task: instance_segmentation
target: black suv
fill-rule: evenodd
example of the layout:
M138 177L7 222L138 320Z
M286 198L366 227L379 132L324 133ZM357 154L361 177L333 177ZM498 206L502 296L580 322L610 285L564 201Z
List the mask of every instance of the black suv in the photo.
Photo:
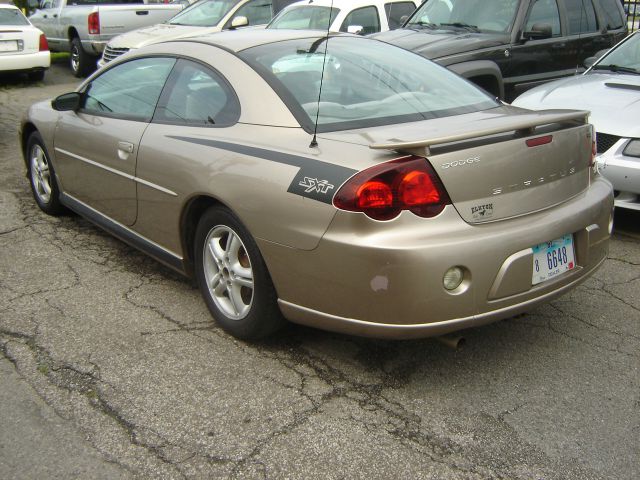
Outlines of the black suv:
M628 34L626 17L620 0L426 0L406 22L402 28L373 35L377 39L408 49L445 66L482 87L491 94L510 100L526 89L556 78L575 74L584 70L584 60L602 50L611 47Z

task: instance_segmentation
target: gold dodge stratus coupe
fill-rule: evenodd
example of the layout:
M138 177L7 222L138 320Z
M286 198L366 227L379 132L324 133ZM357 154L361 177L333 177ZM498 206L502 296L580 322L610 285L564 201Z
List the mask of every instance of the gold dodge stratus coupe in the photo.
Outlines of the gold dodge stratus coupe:
M286 320L349 334L391 338L405 338L438 335L512 316L570 290L594 272L606 257L612 222L612 188L594 167L594 134L584 111L530 111L504 105L455 74L413 53L367 38L306 31L253 31L225 33L152 45L123 56L85 81L75 92L32 106L20 130L24 156L35 200L44 213L55 214L70 209L178 271L195 276L209 309L222 328L240 338L256 338L273 333Z

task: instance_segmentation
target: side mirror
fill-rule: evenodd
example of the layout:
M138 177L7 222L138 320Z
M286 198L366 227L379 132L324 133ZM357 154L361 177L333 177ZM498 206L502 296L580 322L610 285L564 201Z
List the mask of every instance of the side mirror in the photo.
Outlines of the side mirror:
M536 23L532 26L531 31L523 32L523 38L526 40L536 40L550 38L552 37L552 25L545 23Z
M249 25L249 22L246 16L237 16L232 19L231 25L230 29L235 29L240 27L244 27Z
M404 26L408 19L409 19L409 15L404 15L400 17L399 21L400 25Z
M347 28L347 32L353 34L360 35L363 33L364 27L360 25L349 25Z
M57 111L77 111L80 107L82 95L78 92L71 92L59 96L52 100L51 104L53 109Z

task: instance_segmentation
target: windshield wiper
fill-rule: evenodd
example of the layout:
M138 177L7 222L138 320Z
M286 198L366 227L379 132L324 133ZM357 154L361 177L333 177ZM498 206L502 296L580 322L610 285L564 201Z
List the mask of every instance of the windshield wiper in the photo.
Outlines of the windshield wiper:
M471 31L476 32L480 32L480 31L477 26L459 22L455 22L453 23L442 23L439 25L444 26L449 26L457 28L462 28Z
M630 67L626 67L613 64L607 65L598 64L598 65L593 66L592 70L608 70L615 73L620 72L625 73L640 74L636 69Z
M426 28L431 29L436 29L438 28L437 24L431 23L432 22L416 21L418 22L413 22L407 25L407 27L412 27L417 26Z

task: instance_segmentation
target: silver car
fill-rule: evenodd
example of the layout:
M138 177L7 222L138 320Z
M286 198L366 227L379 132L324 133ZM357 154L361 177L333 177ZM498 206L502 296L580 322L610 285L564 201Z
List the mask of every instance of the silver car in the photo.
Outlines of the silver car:
M32 106L20 130L25 162L36 203L49 215L69 208L183 274L195 276L208 307L220 325L238 338L255 338L275 332L285 320L350 334L395 338L437 335L513 316L572 289L596 270L607 255L613 204L611 184L594 171L593 132L585 111L530 111L504 105L455 74L413 53L365 37L304 31L248 30L151 45L113 61L72 92Z
M513 105L534 109L561 108L583 108L591 111L590 120L597 130L597 160L602 174L613 183L615 191L615 207L640 210L640 121L640 32L635 32L598 60L582 75L546 84L524 93L514 101Z

